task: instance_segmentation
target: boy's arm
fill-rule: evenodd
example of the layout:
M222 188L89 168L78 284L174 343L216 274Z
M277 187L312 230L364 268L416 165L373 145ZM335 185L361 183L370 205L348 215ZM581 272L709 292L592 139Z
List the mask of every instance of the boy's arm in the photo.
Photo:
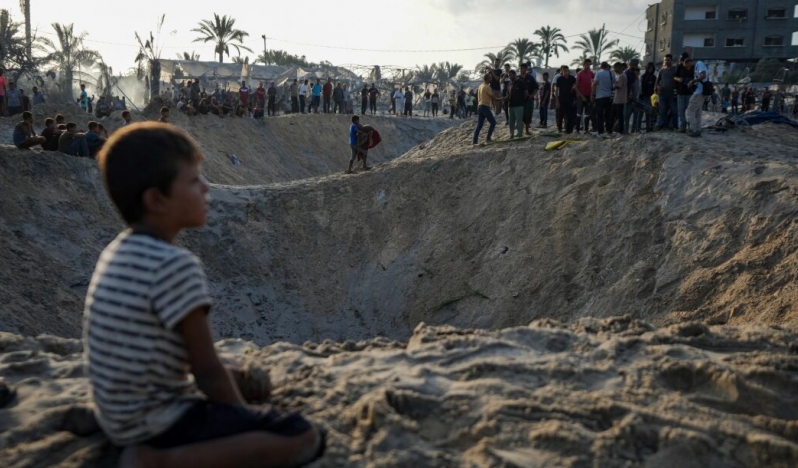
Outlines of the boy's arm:
M210 401L219 403L236 404L246 404L231 375L221 362L214 346L211 330L207 318L207 307L199 307L191 312L175 327L185 341L192 372L199 389L206 394Z

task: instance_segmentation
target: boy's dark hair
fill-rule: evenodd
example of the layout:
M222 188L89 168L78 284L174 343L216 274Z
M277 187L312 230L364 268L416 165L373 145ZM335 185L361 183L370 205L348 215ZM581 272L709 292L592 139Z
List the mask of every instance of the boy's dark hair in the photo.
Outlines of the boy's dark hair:
M59 114L58 113L55 117L56 122L61 122L65 119L63 115Z
M90 121L88 124L88 129L90 130L97 129L99 125L96 121Z
M353 115L351 119L352 123L357 123L359 120L359 116L355 115Z
M123 111L121 115L124 117L130 116L130 112L126 110L124 111Z
M67 130L67 125L61 124L60 123L57 127L58 130Z
M162 114L166 112L170 112L170 109L167 107L165 106L160 109L160 113ZM191 102L193 103L193 99Z
M33 117L32 113L30 111L26 111L22 113L22 119L25 120L32 119Z
M492 76L489 74L485 74L483 78L483 82L488 83L492 80Z
M667 54L666 53L665 58L673 59L673 55L671 54Z
M45 121L45 126L50 126L48 125L52 124L56 122L51 118L46 118Z
M70 122L66 124L66 128L67 130L78 127L77 126L77 124L73 122Z
M194 140L186 133L176 127L156 122L134 123L115 132L102 149L98 157L98 163L107 192L125 221L130 225L140 221L145 213L142 196L147 189L156 188L167 196L182 164L197 164L204 158Z

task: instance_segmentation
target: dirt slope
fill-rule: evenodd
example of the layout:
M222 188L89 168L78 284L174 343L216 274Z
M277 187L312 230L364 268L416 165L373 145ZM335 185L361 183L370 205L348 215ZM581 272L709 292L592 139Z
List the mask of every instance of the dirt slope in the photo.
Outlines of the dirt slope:
M288 115L262 120L202 116L190 117L176 113L169 120L187 131L198 141L206 157L205 175L213 183L231 185L257 185L295 180L344 172L351 156L348 139L350 115ZM369 154L370 161L376 164L397 158L415 146L430 139L443 130L452 127L456 122L445 119L411 119L363 116L362 123L376 127L385 140ZM69 106L37 106L34 110L34 128L39 131L44 128L44 119L60 112L69 121L75 121L82 130L93 118ZM12 130L18 119L0 118L0 142L11 142ZM121 112L116 112L111 116L100 121L112 132L122 124ZM134 121L156 120L159 116L135 114ZM230 154L235 154L241 163L240 167L232 164Z
M405 339L419 322L470 327L497 328L525 324L534 319L550 317L567 322L586 316L603 317L624 313L661 325L696 319L711 323L796 325L796 199L798 179L794 157L798 131L766 127L722 136L708 135L699 141L658 134L608 142L592 141L556 152L542 152L546 138L474 149L467 146L469 125L444 131L438 138L367 174L329 177L261 187L214 187L210 227L185 235L181 241L199 254L208 269L213 295L218 299L213 316L218 335L240 337L266 343L277 340L361 339L378 335ZM102 192L93 162L50 155L32 155L0 148L0 256L8 261L0 274L1 329L28 334L46 332L79 337L81 301L97 254L120 227Z
M259 349L233 339L219 344L220 350L242 359L248 385L255 383L272 391L268 402L283 410L299 410L329 430L327 455L311 467L470 467L474 468L603 467L651 468L750 467L786 468L798 465L798 402L794 391L798 366L794 333L767 327L708 327L692 322L659 329L625 317L601 320L581 319L569 327L546 319L527 326L494 331L418 326L408 344L382 339L354 342L297 345L282 343ZM28 338L0 332L0 373L18 390L18 397L8 408L0 409L0 456L3 466L33 468L56 466L65 468L117 466L118 452L89 424L76 425L73 408L89 401L79 341L49 337ZM81 427L82 438L65 430Z

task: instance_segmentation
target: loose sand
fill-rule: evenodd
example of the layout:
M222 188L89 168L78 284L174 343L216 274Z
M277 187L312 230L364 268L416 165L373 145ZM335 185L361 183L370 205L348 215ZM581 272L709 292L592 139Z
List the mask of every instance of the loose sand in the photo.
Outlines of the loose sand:
M219 348L245 364L250 384L269 385L274 406L302 411L330 429L331 450L317 466L621 467L790 466L798 465L798 363L795 200L798 193L798 131L768 125L690 140L667 133L571 144L557 152L542 151L553 138L537 133L534 139L470 148L471 123L451 128L426 143L411 138L426 121L383 120L385 140L409 150L404 156L392 152L371 172L347 177L333 169L349 158L338 146L347 124L312 116L302 122L288 116L265 123L219 123L225 131L260 145L226 146L210 127L197 135L207 154L214 148L236 153L245 164L237 167L208 155L207 177L228 185L213 185L210 225L178 239L203 259L216 303L211 317L219 339ZM0 144L0 331L0 366L0 375L18 390L18 398L0 412L0 459L10 466L114 466L117 453L91 425L75 417L75 407L89 402L78 343L83 298L97 255L122 227L103 191L94 161L19 150ZM301 135L331 123L311 148L337 148L302 158ZM283 136L266 138L260 124ZM0 135L10 132L9 122L0 120Z

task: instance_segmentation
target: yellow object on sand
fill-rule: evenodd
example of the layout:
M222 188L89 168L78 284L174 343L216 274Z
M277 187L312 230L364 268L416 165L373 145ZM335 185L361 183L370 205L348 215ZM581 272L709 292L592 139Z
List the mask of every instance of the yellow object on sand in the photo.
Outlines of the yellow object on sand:
M557 150L561 149L567 145L571 144L582 143L586 143L586 140L562 140L558 141L554 141L547 144L545 148L546 151Z

